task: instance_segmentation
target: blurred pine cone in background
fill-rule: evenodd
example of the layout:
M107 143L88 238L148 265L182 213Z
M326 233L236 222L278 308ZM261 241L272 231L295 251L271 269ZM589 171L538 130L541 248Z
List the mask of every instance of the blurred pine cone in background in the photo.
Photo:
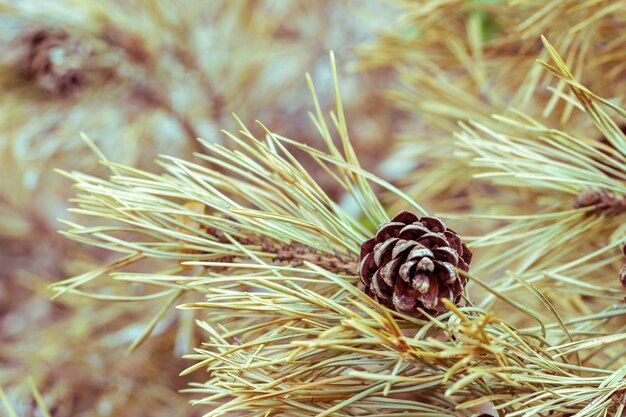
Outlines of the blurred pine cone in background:
M26 34L20 39L21 47L25 49L21 62L22 71L26 77L33 78L41 88L57 93L63 96L72 94L85 84L85 75L82 67L90 52L84 45L69 36L67 32L59 29L40 29Z

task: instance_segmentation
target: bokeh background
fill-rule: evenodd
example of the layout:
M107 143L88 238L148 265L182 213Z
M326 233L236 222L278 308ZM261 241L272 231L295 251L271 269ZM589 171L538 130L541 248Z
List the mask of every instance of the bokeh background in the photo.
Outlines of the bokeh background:
M395 184L430 211L446 218L455 230L458 224L477 255L472 268L488 280L508 269L533 277L611 244L611 250L588 265L568 272L566 285L556 279L545 293L569 318L590 314L621 298L590 295L569 286L573 279L621 289L616 278L624 258L616 246L623 238L623 218L574 205L589 185L556 171L568 186L553 189L531 179L544 167L513 170L520 177L473 178L475 174L501 170L501 163L475 162L496 140L461 140L459 122L472 120L501 139L525 140L524 145L551 154L544 135L575 138L586 146L575 158L611 153L622 167L623 160L577 101L540 37L545 35L578 81L611 103L622 106L626 90L626 7L619 1L402 0L228 0L202 1L146 0L0 0L0 389L0 415L10 406L18 416L45 416L36 394L54 416L200 416L204 410L189 403L193 396L181 392L201 376L178 376L190 363L180 358L202 342L196 339L194 317L186 312L166 312L140 347L128 352L163 306L157 302L110 302L117 283L110 279L90 296L67 293L55 298L50 284L96 270L113 258L106 251L69 240L57 231L65 227L58 219L73 221L71 183L60 171L109 176L82 135L86 135L110 161L160 173L157 156L164 154L191 159L204 149L195 138L228 145L221 130L238 130L234 114L259 137L263 136L257 119L274 132L317 147L321 141L307 113L314 106L304 75L310 73L323 109L334 108L329 50L336 54L341 95L353 144L363 167ZM341 191L310 159L302 159L322 188L349 211L352 207ZM561 226L540 216L564 213L569 217ZM401 203L381 192L389 211L401 210ZM624 185L609 175L602 184L618 191ZM521 155L509 148L502 158L509 162ZM503 117L511 117L514 123L502 124Z

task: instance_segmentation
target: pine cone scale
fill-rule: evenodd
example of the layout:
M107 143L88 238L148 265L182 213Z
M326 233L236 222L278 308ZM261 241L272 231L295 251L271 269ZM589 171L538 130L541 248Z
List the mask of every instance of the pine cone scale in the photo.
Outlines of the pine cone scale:
M432 250L432 254L433 253L437 259L442 259L446 262L455 266L458 266L459 262L459 258L458 254L455 250L450 247L439 247Z
M359 274L368 295L387 307L414 316L419 315L418 307L433 315L445 311L444 297L455 303L460 301L463 289L467 281L466 277L460 276L458 270L468 271L472 255L469 249L455 232L447 228L441 220L427 216L419 218L411 213L403 212L379 228L374 238L364 242L361 248L361 261L359 265Z
M375 275L371 282L371 288L376 296L382 299L389 299L389 294L394 288L386 285L382 279L380 279Z
M418 261L408 261L404 263L403 263L399 271L399 275L404 281L408 282L413 274L414 268L417 265Z
M440 246L445 246L449 245L448 241L441 235L437 233L427 233L417 240L420 243L428 247L432 247L432 248Z
M374 253L367 253L362 259L359 265L358 269L360 272L360 277L362 281L366 286L366 287L370 285L372 276L377 270L376 264L374 260Z
M405 252L414 247L418 244L417 242L413 241L400 239L395 245L392 252L392 257L393 259L397 258Z
M423 274L417 274L413 280L412 282L413 288L415 288L420 294L424 294L429 290L430 284L430 280L427 275Z
M414 223L418 221L418 217L415 215L409 212L403 211L394 217L391 221L392 222L396 222L405 225Z
M400 230L399 237L403 239L409 239L414 240L419 238L428 233L430 231L420 224L415 224L413 225L409 225L404 227Z
M414 311L418 304L417 291L409 285L401 280L394 286L393 299L393 305L400 311L410 313Z
M435 265L433 261L429 258L428 257L424 257L422 258L421 258L417 265L417 270L419 271L432 272L434 269Z
M377 241L385 240L398 235L398 231L402 229L405 225L401 223L390 222L386 224L379 229L375 237Z
M377 271L378 276L390 287L394 286L393 285L393 277L397 276L398 271L401 267L401 259L394 259L389 262Z
M424 258L425 257L433 258L435 257L432 251L425 246L419 243L418 243L409 254L407 258L408 260Z
M390 261L392 257L392 252L394 248L395 244L398 240L398 238L391 238L382 243L380 243L374 247L374 260L377 266L380 267L385 263Z
M469 265L471 262L473 255L469 248L463 242L462 247L462 248L460 252L462 258L469 268Z
M427 289L424 293L421 293L418 299L423 305L426 310L434 310L438 303L439 287L436 283L429 282L429 285Z
M435 265L435 272L438 277L442 278L442 284L450 284L454 282L459 279L458 273L456 271L453 265L447 262L436 261L434 261Z

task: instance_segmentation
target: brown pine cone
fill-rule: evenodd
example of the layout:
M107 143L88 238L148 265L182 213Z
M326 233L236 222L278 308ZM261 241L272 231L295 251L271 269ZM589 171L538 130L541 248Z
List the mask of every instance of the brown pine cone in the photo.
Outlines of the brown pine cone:
M85 84L85 76L81 68L89 52L77 41L70 38L68 34L62 30L42 29L27 34L21 39L26 49L21 63L22 71L26 76L34 79L41 88L63 95L71 95Z
M359 268L359 274L368 295L386 307L407 314L415 316L420 315L416 310L419 306L430 314L436 315L447 310L441 299L446 298L458 305L468 278L459 274L455 268L468 272L472 257L472 253L455 232L447 228L439 219L432 217L418 217L408 212L401 212L388 223L383 224L378 230L375 237L362 244Z

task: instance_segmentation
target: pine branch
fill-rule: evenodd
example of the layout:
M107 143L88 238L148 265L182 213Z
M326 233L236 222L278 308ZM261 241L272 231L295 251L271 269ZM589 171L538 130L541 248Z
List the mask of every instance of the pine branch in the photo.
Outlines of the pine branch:
M585 310L569 292L555 297L547 283L588 291L590 280L576 279L607 264L597 258L618 244L613 243L573 260L564 255L561 264L523 275L510 272L489 283L472 270L468 276L473 285L464 294L465 304L459 307L445 300L448 311L434 317L423 311L420 318L389 310L368 295L357 284L355 265L360 245L375 233L371 226L388 222L387 214L369 184L376 183L403 200L422 216L427 212L399 190L361 168L350 142L336 82L337 112L330 117L342 147L338 147L316 100L313 120L328 149L319 150L267 131L264 140L258 139L241 123L239 135L229 134L234 148L202 142L209 152L198 157L209 166L164 156L159 163L165 172L158 175L102 160L114 173L108 181L76 172L64 174L73 180L79 193L74 212L99 220L100 226L71 225L65 234L72 239L125 254L122 261L54 285L59 294L68 291L97 298L103 296L79 289L104 274L121 281L167 289L173 298L180 291L197 298L178 307L199 313L197 323L207 339L186 358L195 362L183 374L205 373L206 382L193 384L188 391L199 397L196 405L208 407L206 416L283 414L308 416L397 414L470 415L480 406L490 406L507 415L536 415L571 412L586 417L616 409L626 385L622 346L626 309L614 290L607 285L597 289L597 297L607 299L599 308ZM503 245L532 235L522 253L537 252L540 239L524 228L530 224L544 225L537 233L544 241L549 230L555 245L562 245L586 227L592 230L599 217L590 218L565 236L562 227L579 220L588 208L524 217L526 223L508 225L491 236ZM289 146L301 150L323 167L360 207L362 219L351 216L325 194L289 150ZM120 264L140 259L165 260L177 269L134 272L119 270ZM575 194L572 182L529 177L529 182ZM530 162L520 167L541 166L541 146L529 146ZM498 165L517 170L516 161L497 160ZM118 296L110 299L138 301L147 297ZM584 165L562 169L574 176ZM509 149L503 145L492 147L496 153ZM490 243L478 238L475 247ZM607 175L605 184L617 183ZM542 260L537 254L529 264Z

